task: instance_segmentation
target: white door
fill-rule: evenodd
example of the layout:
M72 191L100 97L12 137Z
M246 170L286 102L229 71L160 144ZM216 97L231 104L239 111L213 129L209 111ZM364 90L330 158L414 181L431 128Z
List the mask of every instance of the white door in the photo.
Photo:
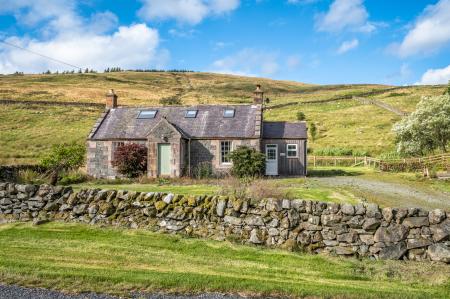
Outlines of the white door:
M266 175L278 175L278 146L275 144L267 144L266 147Z

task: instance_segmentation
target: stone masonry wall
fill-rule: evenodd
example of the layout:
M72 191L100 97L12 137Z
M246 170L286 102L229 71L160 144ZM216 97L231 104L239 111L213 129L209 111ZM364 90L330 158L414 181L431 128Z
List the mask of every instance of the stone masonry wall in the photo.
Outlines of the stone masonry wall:
M40 185L19 185L11 183L0 183L0 223L19 221L32 221L37 224L52 220L148 229L162 232L183 234L220 240L226 239L240 242L294 250L302 249L314 253L326 253L338 255L369 257L379 259L395 259L428 260L450 263L450 222L449 213L439 209L428 211L417 208L380 208L374 204L361 204L357 205L317 202L301 200L278 200L274 199L258 200L219 196L187 196L150 192L146 193L92 189L73 192L71 187Z

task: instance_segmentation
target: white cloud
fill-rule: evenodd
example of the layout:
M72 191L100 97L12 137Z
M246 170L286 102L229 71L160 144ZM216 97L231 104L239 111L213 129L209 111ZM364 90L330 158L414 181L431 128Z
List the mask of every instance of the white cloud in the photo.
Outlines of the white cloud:
M236 74L240 75L259 76L261 75L268 76L272 75L279 71L278 55L257 50L250 48L246 48L234 54L218 60L214 61L212 65L212 71L219 73Z
M394 45L394 49L400 56L404 57L420 53L431 53L446 45L450 44L450 0L440 0L437 4L428 6L417 20L411 30L407 33L402 42L398 45Z
M193 25L200 23L205 18L211 15L220 15L235 10L240 4L240 0L170 0L172 1L164 0L140 0L143 4L142 8L138 11L139 16L148 21L161 20L174 19L182 23L187 23Z
M344 41L340 46L337 51L338 54L343 54L349 51L358 47L359 46L359 42L358 39L351 39L353 40Z
M73 24L72 20L76 19L74 15L75 7L75 0L62 0L58 1L44 0L16 0L14 1L2 1L0 8L0 14L13 14L18 21L19 22L28 26L33 26L43 21L60 20L59 25L62 26Z
M43 41L32 39L16 37L7 38L7 42L17 45L31 51L44 54L53 58L70 63L83 68L92 68L98 70L102 70L108 67L115 66L119 66L123 68L143 68L152 64L156 64L155 58L158 54L156 50L159 42L158 32L156 30L149 28L144 24L135 24L137 25L119 27L117 31L110 35L99 35L93 34L69 36L60 36L51 40ZM53 70L66 70L72 68L36 55L32 53L18 49L6 46L0 48L0 73L10 73L18 70L29 73L41 72L48 69Z
M422 76L420 81L415 84L423 85L444 84L446 84L450 79L450 65L447 66L447 67L439 69L428 69Z
M363 0L335 0L330 6L328 12L316 16L316 29L320 31L333 32L337 32L345 30L364 32L373 32L376 28L374 24L368 21L369 14L363 4Z
M38 25L38 35L34 37L24 36L10 36L4 38L8 43L16 45L29 51L27 51L6 45L0 45L0 73L8 73L19 71L33 73L49 70L65 70L73 68L31 53L35 52L84 68L90 68L101 71L107 67L116 66L123 68L136 68L163 67L163 63L167 62L169 55L167 51L158 49L159 43L159 35L157 30L150 28L144 24L117 27L117 17L109 11L96 13L89 18L84 18L78 15L73 1L18 0L0 8L0 14L8 13L15 15L18 24L31 27ZM37 8L40 3L48 11L44 12Z

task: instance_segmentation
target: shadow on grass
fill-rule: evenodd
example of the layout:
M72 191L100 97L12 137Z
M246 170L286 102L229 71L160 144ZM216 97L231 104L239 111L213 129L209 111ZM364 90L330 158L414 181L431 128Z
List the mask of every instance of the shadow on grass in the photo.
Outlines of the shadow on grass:
M358 176L363 174L363 172L359 171L348 171L341 169L311 169L313 170L308 170L308 177L325 177L346 176Z

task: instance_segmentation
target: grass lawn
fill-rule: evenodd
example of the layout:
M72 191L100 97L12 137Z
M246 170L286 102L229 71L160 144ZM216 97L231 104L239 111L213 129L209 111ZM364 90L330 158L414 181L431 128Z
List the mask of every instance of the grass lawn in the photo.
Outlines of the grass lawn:
M143 192L156 192L171 193L187 195L211 195L218 191L218 185L201 184L183 185L170 184L165 185L151 184L105 184L85 183L83 184L73 185L73 190L78 191L84 188L94 188L114 190L123 190Z
M339 258L287 252L233 244L228 242L209 241L155 233L139 230L106 229L77 224L49 223L35 228L29 224L17 223L0 225L0 282L35 287L42 287L72 292L84 292L88 291L124 295L134 291L153 292L227 292L231 293L290 296L303 297L308 296L334 298L379 298L383 297L410 298L447 298L450 291L450 267L442 264L394 261L376 261Z

